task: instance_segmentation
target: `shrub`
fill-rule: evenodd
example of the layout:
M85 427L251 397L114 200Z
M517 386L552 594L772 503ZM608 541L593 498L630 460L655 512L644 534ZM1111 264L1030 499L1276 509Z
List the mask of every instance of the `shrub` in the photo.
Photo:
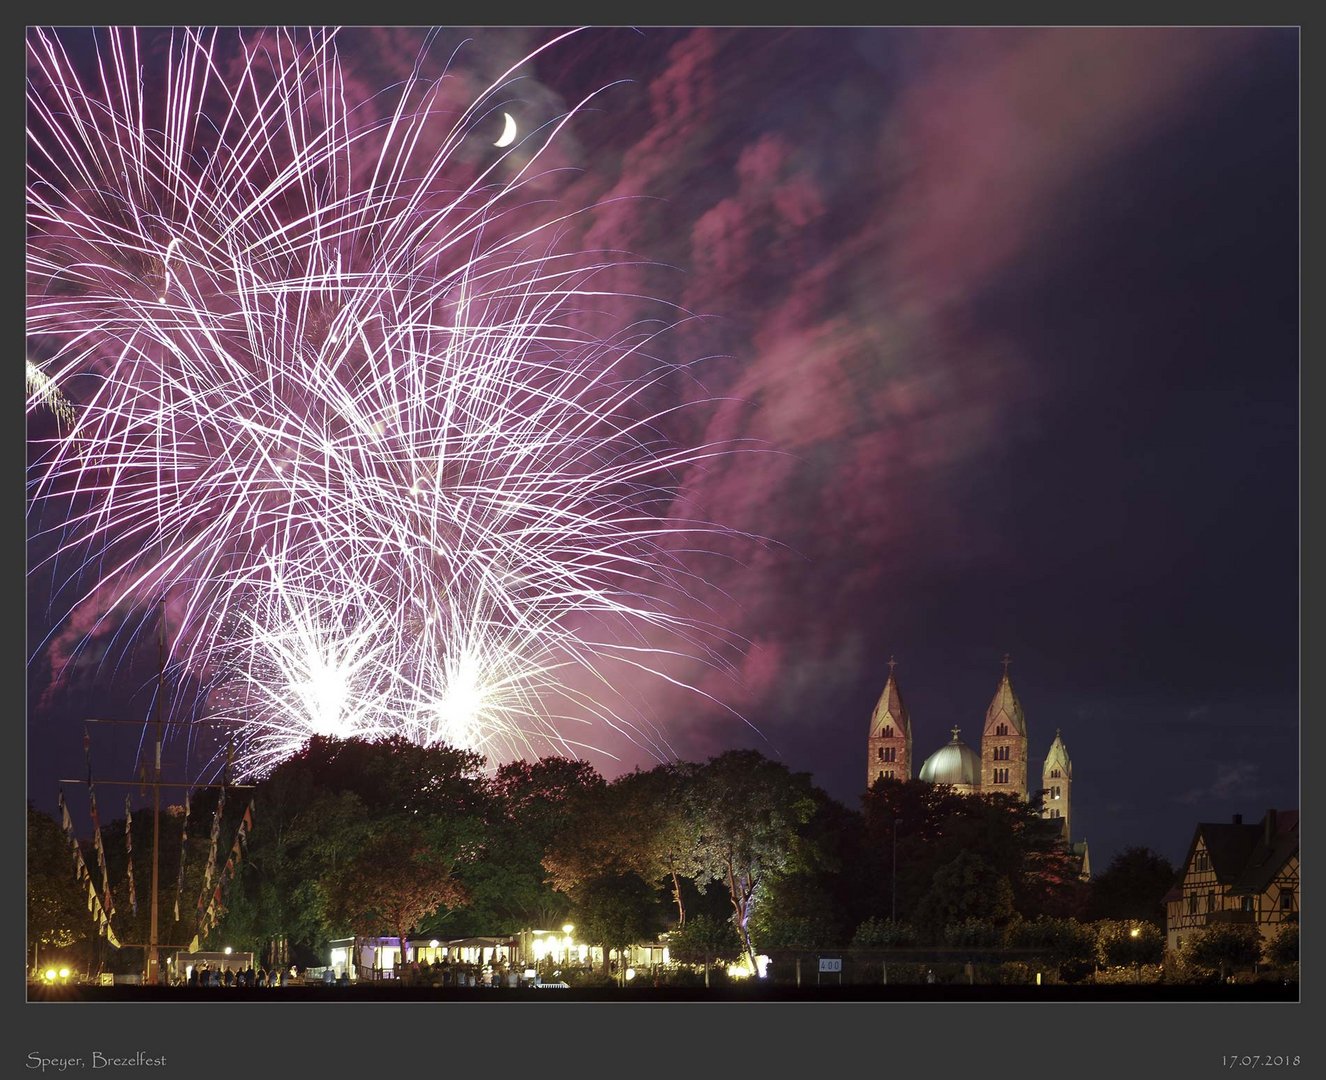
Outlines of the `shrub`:
M1182 951L1185 960L1195 967L1216 972L1222 980L1228 972L1245 968L1251 968L1261 959L1262 941L1260 933L1253 926L1234 924L1218 923L1206 926L1184 941Z
M1282 926L1275 936L1265 947L1266 961L1277 968L1293 972L1296 976L1299 960L1299 926L1295 923Z
M968 918L959 922L951 923L943 928L942 941L947 945L1001 948L1008 946L1009 928L986 919Z
M860 947L902 947L914 945L917 939L916 929L910 924L872 917L859 925L852 940L852 945Z

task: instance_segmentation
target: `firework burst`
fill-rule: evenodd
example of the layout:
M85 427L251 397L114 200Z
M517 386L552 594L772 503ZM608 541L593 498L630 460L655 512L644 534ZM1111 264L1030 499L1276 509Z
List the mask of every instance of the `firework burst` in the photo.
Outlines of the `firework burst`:
M171 598L171 670L205 692L207 709L241 724L241 767L259 774L314 735L404 734L421 743L445 742L499 757L585 746L570 726L605 722L654 747L662 739L567 688L570 669L602 676L605 657L652 669L642 635L712 658L715 629L683 615L695 584L678 552L718 526L668 518L679 472L728 448L669 444L669 412L649 405L676 371L653 353L669 318L596 332L599 281L621 256L560 248L571 215L536 207L524 195L548 147L579 107L484 161L460 160L510 92L519 64L447 115L438 82L414 74L387 97L354 102L333 31L100 31L77 38L37 29L29 32L28 338L44 379L28 408L69 396L68 430L37 453L29 481L32 536L48 541L63 579L78 582L69 612L97 604L96 622L144 623L162 596Z

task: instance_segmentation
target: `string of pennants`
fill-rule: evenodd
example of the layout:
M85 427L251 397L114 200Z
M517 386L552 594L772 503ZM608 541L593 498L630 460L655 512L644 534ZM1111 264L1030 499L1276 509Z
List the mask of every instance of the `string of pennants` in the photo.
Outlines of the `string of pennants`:
M208 857L204 869L203 884L196 907L197 927L188 952L197 952L226 910L223 900L225 892L241 861L253 823L254 803L251 799L242 816L228 857L219 875L216 870L221 823L224 812L226 789L223 785L213 814ZM89 736L85 733L84 743L94 846L102 884L100 896L83 855L61 786L58 797L62 829L70 846L76 878L87 890L87 905L101 935L116 949L122 947L111 924L116 911L102 837L92 774ZM132 817L130 798L125 796L125 833L129 906L137 915L137 904L133 868ZM190 797L186 794L181 836L180 859L174 904L174 921L180 921L180 902L185 875Z

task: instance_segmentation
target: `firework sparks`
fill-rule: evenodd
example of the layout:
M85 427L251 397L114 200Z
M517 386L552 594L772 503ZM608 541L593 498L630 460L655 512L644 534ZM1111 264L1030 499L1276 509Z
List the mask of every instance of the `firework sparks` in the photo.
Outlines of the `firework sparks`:
M726 449L667 443L668 410L650 409L651 390L674 371L651 354L664 322L594 333L589 315L611 254L558 250L567 215L532 216L522 194L549 143L577 109L524 139L519 166L499 171L508 149L475 167L456 167L456 153L501 100L515 66L447 120L439 121L438 84L412 77L383 112L350 101L334 31L173 32L149 43L133 31L97 31L75 57L64 35L37 29L29 32L28 329L30 345L54 378L94 375L96 388L73 404L68 435L42 448L30 482L34 536L53 538L56 562L77 567L79 605L144 612L169 593L173 611L172 668L208 689L210 708L242 723L241 766L259 774L314 734L405 734L421 743L446 742L499 757L573 746L565 725L593 719L644 734L565 686L563 674L615 655L649 670L649 654L601 629L615 623L660 631L703 656L716 631L675 613L694 583L676 552L718 526L666 517L677 471ZM571 695L579 710L556 714L549 700Z

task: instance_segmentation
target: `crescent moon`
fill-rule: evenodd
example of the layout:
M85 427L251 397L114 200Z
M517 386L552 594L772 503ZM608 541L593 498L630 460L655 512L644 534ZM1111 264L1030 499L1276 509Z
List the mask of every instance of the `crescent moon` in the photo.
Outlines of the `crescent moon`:
M493 145L499 148L504 148L510 145L514 142L517 132L517 127L516 123L509 113L504 113L504 129L500 137Z

